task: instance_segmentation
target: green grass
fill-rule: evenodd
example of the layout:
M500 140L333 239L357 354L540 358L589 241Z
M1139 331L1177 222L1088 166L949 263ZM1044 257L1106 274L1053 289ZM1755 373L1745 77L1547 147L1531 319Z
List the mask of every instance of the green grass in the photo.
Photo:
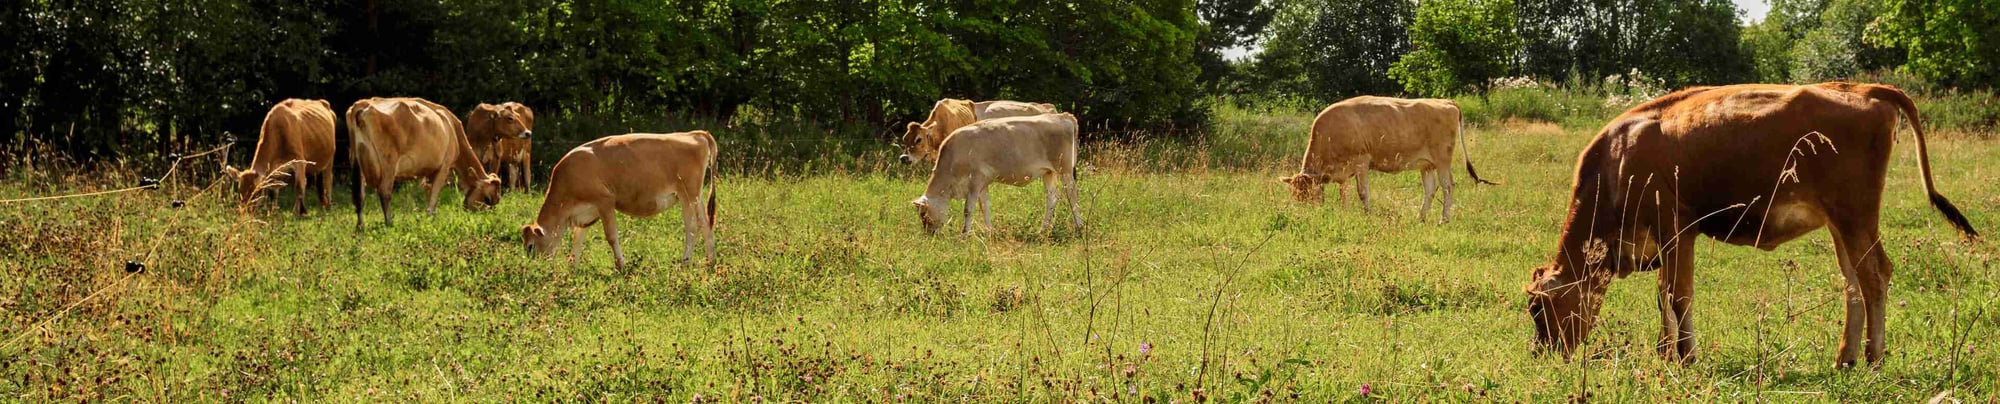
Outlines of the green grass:
M446 191L435 216L422 214L411 186L397 194L398 227L387 228L371 204L367 231L356 235L345 198L304 218L270 212L248 215L191 186L99 198L0 206L0 394L0 400L558 400L691 400L913 401L1102 399L1363 401L1359 389L1392 401L1550 401L1581 396L1608 401L1748 400L1910 402L1946 391L1973 402L1999 395L2000 286L1991 245L1964 242L1923 202L1908 141L1897 152L1884 209L1885 246L1897 269L1889 318L1889 359L1879 372L1832 369L1840 324L1840 276L1824 231L1769 253L1711 242L1700 244L1695 312L1701 361L1685 367L1663 362L1651 348L1659 330L1650 272L1613 284L1604 322L1577 361L1530 354L1522 286L1552 252L1575 154L1590 131L1518 132L1495 127L1472 130L1475 159L1502 187L1461 184L1453 223L1417 223L1421 193L1414 174L1377 176L1378 210L1365 215L1355 203L1296 204L1271 178L1294 171L1307 114L1261 118L1238 111L1198 151L1165 143L1094 147L1086 158L1084 231L1039 235L1039 187L994 189L995 232L923 235L907 202L922 192L922 173L900 167L811 175L744 175L724 170L717 268L682 268L678 213L620 221L632 267L615 271L596 226L578 262L522 257L517 234L539 203L539 196L511 192L494 211L463 212L456 191ZM2000 143L1948 139L1933 144L1940 185L1984 231L2000 231L2000 185L1988 180ZM92 190L131 179L115 173L87 173L75 178L17 176L0 186L0 198ZM146 273L127 277L119 267L151 250Z

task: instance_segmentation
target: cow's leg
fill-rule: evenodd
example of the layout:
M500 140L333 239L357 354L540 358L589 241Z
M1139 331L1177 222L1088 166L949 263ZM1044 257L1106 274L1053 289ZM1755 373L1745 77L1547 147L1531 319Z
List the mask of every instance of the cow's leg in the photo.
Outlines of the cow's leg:
M971 229L972 215L977 200L977 194L972 192L967 192L963 206L962 219L962 234L969 234ZM949 198L944 202L949 204Z
M522 179L524 188L532 188L532 175L533 171L532 158L532 153L523 153L527 155L524 156L519 167L520 175Z
M1066 183L1067 192L1070 203L1073 222L1074 227L1080 230L1083 226L1080 211L1080 185L1074 171L1062 176Z
M1053 217L1056 213L1061 196L1060 177L1053 171L1044 176L1043 180L1045 187L1045 197L1046 201L1044 210L1042 232L1046 234L1051 232L1053 228Z
M692 263L694 248L701 238L702 218L702 210L704 205L700 203L698 187L694 187L697 191L694 197L685 198L681 206L681 211L683 219L684 253L682 263L687 264Z
M441 169L430 179L429 188L427 191L427 198L426 213L435 215L438 197L452 171L451 169Z
M1675 241L1670 251L1661 253L1666 255L1659 273L1659 305L1662 321L1662 336L1655 349L1665 358L1685 364L1693 362L1694 335L1690 312L1693 289L1693 248L1696 237L1684 237Z
M1359 165L1360 167L1354 171L1354 174L1358 197L1363 207L1364 213L1371 212L1371 196L1368 182L1369 172L1365 163Z
M1841 262L1842 273L1848 282L1845 291L1847 315L1838 361L1838 366L1845 367L1855 365L1864 352L1870 365L1879 366L1885 345L1887 289L1893 272L1889 261L1880 249L1876 215L1870 214L1863 218L1841 218L1829 212L1836 222L1831 225L1836 252Z
M699 198L691 198L690 202L685 203L683 207L684 212L695 212L689 224L696 234L690 234L690 241L696 236L701 237L705 246L706 257L709 264L713 265L715 246L714 229L710 225L709 216L713 212L708 212L705 204L700 202Z
M1448 165L1437 170L1437 177L1443 197L1442 206L1442 220L1447 223L1450 221L1455 197L1455 183L1454 176Z
M625 261L619 241L616 220L616 212L608 209L600 209L598 213L601 219L604 232L604 236L611 250L614 261L614 268L622 270L624 267Z
M1436 170L1424 170L1420 172L1421 184L1424 191L1424 201L1420 209L1419 222L1427 222L1427 213L1431 206L1437 187L1436 174Z
M330 192L331 187L334 186L333 177L334 169L329 168L322 172L321 176L319 189L322 208L330 208L332 203Z
M390 176L385 176L376 179L376 190L378 195L378 199L384 213L385 225L389 226L393 226L393 216L391 208L391 196L393 193L395 185L395 179Z
M570 231L570 236L572 247L570 255L570 264L574 265L582 253L583 247L583 240L585 236L583 227L571 227Z
M307 174L304 169L299 165L295 164L291 166L292 176L296 179L292 185L295 190L295 215L299 216L303 216L305 212L305 199L308 192L308 182Z

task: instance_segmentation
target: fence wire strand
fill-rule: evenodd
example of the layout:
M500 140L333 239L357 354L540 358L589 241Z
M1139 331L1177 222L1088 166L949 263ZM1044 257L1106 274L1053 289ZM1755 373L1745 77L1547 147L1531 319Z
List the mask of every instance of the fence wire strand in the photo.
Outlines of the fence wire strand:
M45 330L49 324L61 319L78 307L114 290L122 290L133 277L145 273L143 265L154 257L159 247L167 237L167 231L162 231L153 238L147 247L144 255L138 257L127 265L139 265L138 270L128 269L127 273L111 284L65 306L41 321L37 321L24 329L17 335L8 339L4 344L0 344L0 351L12 350L16 344L30 336ZM182 162L222 152L230 148L231 144L226 144L203 152L177 157L170 163L166 172L155 183L116 190L0 201L0 204L57 200L108 195L145 189L159 188L176 174ZM169 215L170 223L165 227L170 230L179 226L183 215ZM204 193L213 188L212 184L196 194Z

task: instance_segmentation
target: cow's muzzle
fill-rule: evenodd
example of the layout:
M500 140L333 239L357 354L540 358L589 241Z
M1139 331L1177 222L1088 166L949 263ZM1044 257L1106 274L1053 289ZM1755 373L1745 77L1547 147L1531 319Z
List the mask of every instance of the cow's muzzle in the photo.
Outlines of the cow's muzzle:
M516 137L522 139L529 139L532 135L532 131L525 130L520 132Z
M901 163L906 164L911 164L913 161L913 157L908 154L903 154L898 157Z

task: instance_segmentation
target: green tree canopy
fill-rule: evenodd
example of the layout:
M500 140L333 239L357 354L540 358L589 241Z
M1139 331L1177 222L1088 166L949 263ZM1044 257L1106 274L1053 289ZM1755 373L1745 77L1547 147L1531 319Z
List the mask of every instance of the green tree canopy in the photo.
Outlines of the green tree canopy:
M1417 8L1415 19L1408 30L1415 50L1405 55L1391 67L1390 74L1412 92L1435 97L1455 95L1470 90L1484 90L1493 79L1503 77L1509 72L1510 62L1522 44L1515 30L1515 5L1512 0L1427 0Z
M1876 43L1906 48L1909 68L1920 75L1952 85L1987 88L2000 82L2000 0L1884 0L1886 11L1879 23L1880 35L1874 38Z

